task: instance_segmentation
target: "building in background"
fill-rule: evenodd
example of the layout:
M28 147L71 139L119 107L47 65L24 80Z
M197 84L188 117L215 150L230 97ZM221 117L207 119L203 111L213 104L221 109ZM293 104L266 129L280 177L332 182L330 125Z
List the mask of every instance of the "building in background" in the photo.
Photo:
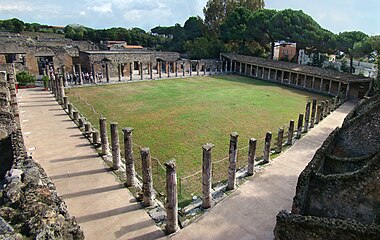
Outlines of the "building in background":
M278 42L279 43L275 43L274 54L274 60L291 61L296 55L297 51L296 47L296 43Z

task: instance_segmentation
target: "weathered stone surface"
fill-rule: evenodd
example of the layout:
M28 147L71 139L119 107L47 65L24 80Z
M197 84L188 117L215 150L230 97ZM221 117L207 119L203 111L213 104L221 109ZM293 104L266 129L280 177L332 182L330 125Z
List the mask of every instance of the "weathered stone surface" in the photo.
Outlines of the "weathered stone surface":
M274 232L277 239L378 239L380 235L380 142L380 97L376 96L359 104L346 118L341 129L338 128L332 132L317 152L312 160L299 177L291 213L280 212L277 218L277 224Z

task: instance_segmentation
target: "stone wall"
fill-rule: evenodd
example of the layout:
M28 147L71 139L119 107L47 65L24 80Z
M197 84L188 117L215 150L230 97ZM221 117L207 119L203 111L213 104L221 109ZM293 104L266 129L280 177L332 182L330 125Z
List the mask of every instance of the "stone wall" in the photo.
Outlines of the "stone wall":
M54 185L39 164L36 163L32 158L27 156L21 131L18 127L14 113L14 104L10 104L8 84L5 80L4 73L0 77L0 142L0 179L4 184L0 192L0 239L84 239L83 232L77 224L74 218L70 217L63 201L58 195Z
M50 35L39 34L38 36L34 36L6 33L0 33L0 70L8 70L6 67L6 61L5 56L8 54L20 54L25 58L24 62L15 64L16 71L21 71L26 70L35 75L39 75L39 73L37 57L43 57L48 56L53 57L53 63L55 68L58 68L62 65L66 65L69 70L73 62L73 57L79 57L79 50L95 50L99 48L92 43L87 41L74 41L64 38L60 35L56 36L55 34Z
M331 133L322 146L316 153L314 157L299 177L291 213L281 212L277 217L275 232L276 239L378 239L380 235L380 112L380 96L376 96L370 99L362 101L346 118L342 127Z

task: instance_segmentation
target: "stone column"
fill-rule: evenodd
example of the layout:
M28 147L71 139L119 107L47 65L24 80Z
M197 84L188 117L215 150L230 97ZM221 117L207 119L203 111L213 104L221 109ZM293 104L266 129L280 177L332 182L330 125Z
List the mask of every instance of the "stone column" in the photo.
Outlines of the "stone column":
M211 195L212 180L211 177L212 166L211 151L214 145L209 143L206 144L202 146L203 150L203 155L202 176L202 181L203 185L202 189L203 197L202 206L205 210L211 207L212 198Z
M74 121L78 121L79 113L77 110L75 110L71 113L73 113L73 117L72 120Z
M213 70L213 63L211 60L210 65L209 77L210 75L211 77ZM241 65L240 66L241 68Z
M190 64L189 71L190 76L192 76L192 66L193 66L191 61L188 63Z
M321 78L320 86L320 90L322 93L323 89L323 78Z
M122 67L121 63L118 63L118 80L119 82L122 81L122 68L121 65Z
M281 81L282 85L284 82L284 70L282 70Z
M296 86L300 85L299 84L299 73L297 73L296 76Z
M166 168L166 199L165 208L166 206L167 219L165 229L166 233L169 234L175 233L179 229L178 224L178 205L177 188L176 165L175 160L173 159L168 162L164 164Z
M267 132L266 134L265 141L264 150L263 159L263 163L269 163L270 159L271 143L272 138L272 134L271 132Z
M268 71L268 75L267 79L270 80L272 79L270 77L271 73L271 69L269 67Z
M305 113L305 117L304 132L307 133L309 129L309 121L310 117L311 103L310 101L307 101Z
M321 115L320 120L324 120L323 119L325 116L325 101L322 101L321 104Z
M107 129L106 118L101 117L99 120L100 129L100 133L102 149L102 155L110 155L108 139L107 133Z
M74 117L72 116L73 112L73 105L70 103L68 103L68 114L70 118Z
M324 113L324 117L328 117L327 116L329 113L329 101L327 100L325 100Z
M153 67L151 61L149 64L149 69L150 79L153 79Z
M233 62L234 61L230 60L230 73L234 72L233 71Z
M233 131L230 135L230 139L229 158L228 179L228 183L227 188L228 190L232 190L235 188L236 182L237 155L238 137L239 136L238 133L234 132Z
M294 129L295 123L294 125L294 120L290 120L288 131L288 138L287 143L288 145L292 145L293 141Z
M312 82L312 89L314 89L315 85L315 77L313 75Z
M67 75L66 66L64 65L61 66L63 78L63 84L66 88L68 86L67 77Z
M167 68L166 66L167 72L167 77L170 78L170 74L171 68L170 63L167 63Z
M85 122L84 127L85 127L84 134L86 137L91 137L92 131L91 125L90 122Z
M182 70L183 76L185 76L186 64L187 63L183 62L183 69Z
M331 94L332 82L332 80L330 80L328 93Z
M204 77L206 74L207 68L207 64L205 61L204 63ZM235 62L235 64L236 64L236 63ZM236 68L236 65L235 66Z
M66 110L68 106L68 98L69 97L65 96L63 98L63 109Z
M325 107L326 111L326 116L330 114L331 110L331 100L326 100L326 109Z
M78 68L79 80L79 84L82 85L83 84L83 80L82 71L81 64L77 64Z
M120 153L120 148L118 130L118 123L116 122L112 122L111 124L110 122L111 132L111 138L112 152L113 166L113 170L118 170L120 167L121 158Z
M302 132L303 120L304 116L303 114L299 114L298 124L297 126L297 130L296 139L300 139L301 137Z
M254 171L254 163L256 159L256 152L257 140L254 138L250 138L249 143L248 161L248 175L253 175Z
M158 66L157 70L159 75L159 78L162 78L162 68L161 64L163 63L159 62L158 61Z
M92 132L92 136L93 140L92 141L94 142L92 142L95 148L99 147L99 140L100 136L98 131L93 129Z
M255 77L258 78L258 74L259 68L260 67L256 66L256 70Z
M316 117L315 124L318 124L320 121L322 117L322 108L321 104L318 104L317 109L317 113Z
M225 61L225 71L224 71L226 75L228 72L227 70L228 66L228 61Z
M59 83L59 91L60 89L59 98L59 104L62 105L63 105L64 102L63 97L65 97L64 82L63 78L61 75L58 79Z
M106 63L105 65L106 75L106 80L108 84L110 81L109 65L109 64L110 63Z
M179 63L175 62L175 77L178 77L178 64Z
M140 72L139 70L140 74L140 79L143 80L143 63L140 62L139 66Z
M276 152L278 153L282 152L282 145L284 133L284 129L283 128L279 128L278 131L277 145Z
M79 117L78 122L78 126L79 128L83 128L84 126L84 119L81 117Z
M125 154L126 174L126 183L125 183L127 187L130 187L135 185L135 173L134 160L132 146L133 148L132 141L132 133L134 129L132 128L125 128L123 129L124 137L124 148Z
M350 82L349 84L348 82L347 87L345 95L346 99L350 98L349 97L350 89Z
M200 63L201 62L197 61L197 76L201 75L200 74Z
M342 83L339 81L338 90L337 96L340 96L341 88Z
M72 66L72 72L74 76L76 74L75 65L74 63ZM47 73L47 75L48 75L48 74Z
M311 118L310 128L314 128L315 122L316 113L317 103L317 99L314 98L312 102Z
M93 78L94 83L96 83L96 78L95 67L94 63L91 63L91 71Z
M140 151L142 162L142 166L143 190L143 203L145 207L151 206L154 204L153 199L154 198L153 193L153 180L152 176L151 157L149 148L142 148Z
M129 62L130 72L130 81L133 81L133 67L132 69L133 66L132 65L134 64L130 63Z

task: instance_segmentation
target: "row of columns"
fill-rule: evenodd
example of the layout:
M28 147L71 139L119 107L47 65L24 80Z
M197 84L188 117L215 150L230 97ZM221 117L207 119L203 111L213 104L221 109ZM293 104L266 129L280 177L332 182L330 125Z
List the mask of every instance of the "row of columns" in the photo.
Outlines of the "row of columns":
M223 61L209 62L204 62L204 69L202 74L200 69L201 63L200 61L192 61L190 62L175 62L167 63L166 68L166 77L171 78L169 77L176 76L174 77L185 76L188 72L188 76L193 76L193 67L196 63L195 72L196 76L207 75L207 68L211 68L209 69L209 75L222 74L227 73L227 62L225 62L225 67L223 71ZM81 85L83 84L82 68L81 64L72 65L72 71L74 75L78 72L79 78L78 84ZM157 62L156 67L156 73L159 79L163 77L162 62ZM118 63L117 70L118 68L118 81L123 81L123 63ZM105 69L105 73L106 82L109 83L110 79L109 62L104 63ZM144 79L144 65L141 61L138 65L139 75L140 80ZM146 63L149 77L149 79L153 79L153 65L155 64L151 63ZM132 81L134 68L133 63L126 63L129 67L129 80ZM92 75L95 80L95 63L91 62L90 65ZM66 87L67 79L67 72L62 65L63 72L65 73L64 84ZM181 64L181 72L179 72L178 64ZM171 65L174 65L172 70ZM209 63L211 66L209 67ZM217 65L215 68L215 64ZM170 74L173 73L173 75Z
M244 75L253 76L257 78L279 82L285 85L285 73L289 74L288 75L288 85L291 85L292 79L293 74L296 75L295 86L304 88L309 90L323 92L332 95L332 86L333 82L337 82L338 86L337 93L334 95L338 96L342 89L342 84L346 84L346 90L345 95L347 99L350 91L350 83L343 83L337 79L337 81L330 79L319 78L320 82L317 90L315 87L316 77L311 75L302 74L295 72L288 71L279 69L274 69L267 67L230 60L230 68L233 72L237 72ZM327 91L324 90L324 82L328 80L329 86ZM312 79L311 82L311 87L307 87L307 81L308 77ZM266 77L264 74L266 69L268 69L268 73ZM300 79L300 75L304 75L301 83ZM272 78L272 72L274 72L274 78ZM239 63L239 68L237 67L237 63ZM281 75L279 79L279 70ZM242 65L244 65L244 73L243 69ZM250 68L250 72L248 72L248 68Z
M100 116L99 120L100 132L93 128L90 123L80 116L78 112L65 96L63 100L64 103L62 107L66 110L69 116L80 128L84 126L84 135L91 139L95 147L101 147L101 155L113 158L112 159L112 170L119 170L121 167L121 161L119 137L118 126L117 122L110 122L111 140L111 149L110 149L107 131L107 123L106 118ZM167 193L166 208L167 215L166 230L168 234L174 233L179 229L178 224L178 209L177 186L176 166L174 158L163 165L166 167L166 177L167 181L166 188ZM142 161L142 175L143 183L142 187L143 195L143 205L146 207L154 205L154 197L151 156L149 148L140 148L140 154ZM126 179L125 184L128 188L136 185L136 176L134 159L132 147L133 146L132 139L133 128L128 127L122 129L124 137L123 137L125 161L125 175Z
M337 97L334 97L333 100L322 101L321 104L317 105L317 100L307 101L306 105L305 114L300 113L295 137L294 135L295 129L295 124L294 120L290 120L286 145L292 145L294 137L297 139L301 138L301 134L308 132L309 128L313 128L318 123L332 111L336 109L341 103ZM210 143L207 143L202 146L203 151L202 172L202 192L203 198L202 207L206 209L211 207L212 203L211 191L212 183L212 167L211 152L214 145ZM236 184L237 157L238 147L238 133L234 132L230 134L229 160L228 173L227 190L231 190L235 188ZM247 175L253 175L254 171L254 164L256 160L256 153L257 141L254 137L249 139L248 154L248 164ZM272 141L272 133L267 131L264 141L264 147L262 163L269 163L272 149L271 145ZM279 128L278 131L276 146L274 149L277 154L283 151L284 128Z

